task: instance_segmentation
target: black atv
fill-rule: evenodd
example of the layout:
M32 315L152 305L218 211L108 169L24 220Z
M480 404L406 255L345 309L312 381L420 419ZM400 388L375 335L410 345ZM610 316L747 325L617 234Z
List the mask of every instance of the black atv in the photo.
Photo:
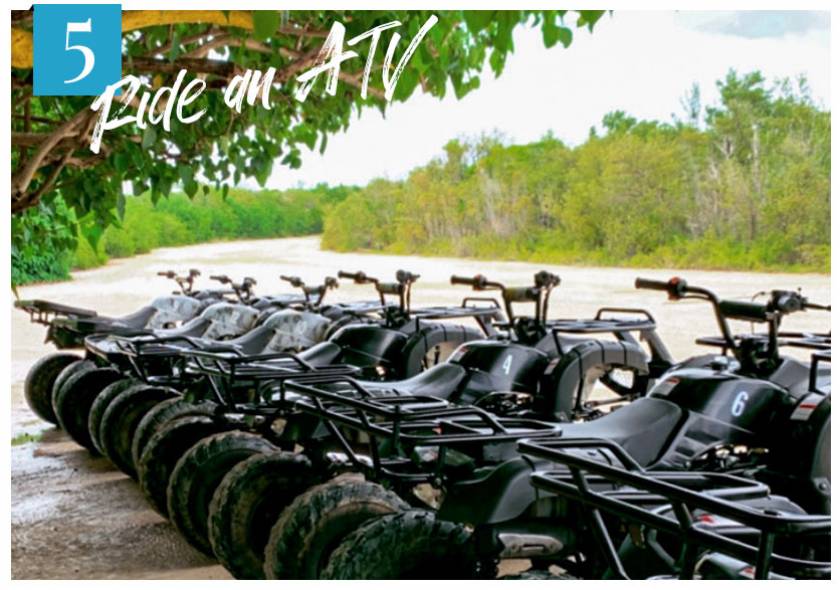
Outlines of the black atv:
M32 322L47 326L46 342L51 342L60 352L44 356L31 367L26 377L24 390L28 405L40 418L54 424L58 423L51 404L53 385L59 374L70 366L79 367L83 359L77 354L63 351L83 348L85 337L94 334L131 334L146 330L172 329L195 318L211 304L222 300L224 293L216 291L198 291L194 289L194 279L201 274L198 270L192 268L186 276L179 276L173 271L158 272L158 275L175 280L180 288L171 295L156 298L151 303L132 313L118 317L102 316L95 311L42 300L16 300L14 306L29 313Z
M779 326L782 316L807 309L822 309L795 292L774 292L767 304L721 301L709 291L675 279L667 283L639 280L638 287L663 289L676 298L695 297L711 301L721 328L722 338L700 341L726 347L733 357L701 357L678 364L664 375L649 394L597 420L558 426L556 445L584 446L583 455L602 463L640 470L676 472L708 472L744 476L790 498L775 506L792 513L827 513L829 509L829 481L830 397L821 393L826 376L817 361L800 371L778 352L784 344L822 349L831 337L806 335L786 340L780 337ZM442 501L428 504L437 510L391 510L396 513L373 521L346 538L333 553L325 577L495 577L500 559L529 558L538 570L554 565L577 577L600 576L604 571L586 569L598 556L583 554L590 527L602 527L604 523L582 517L564 499L532 491L530 475L544 466L507 448L496 456L496 465L479 463L471 453L461 462L459 475L438 480L445 495ZM732 318L766 322L767 333L732 337L727 321ZM649 556L630 560L640 569L655 563L642 577L668 570ZM377 477L391 487L409 478L378 470ZM282 531L280 518L272 534L280 539L315 530L306 524L303 533ZM289 512L284 515L287 527L294 518ZM443 446L431 455L439 461ZM328 510L315 521L331 518ZM270 542L265 552L268 559L273 549ZM402 451L411 451L402 438Z
M300 469L303 461L316 473L300 480L324 479L365 462L348 459L337 464L323 457L347 452L360 444L367 450L366 439L378 440L383 437L381 421L391 419L390 413L376 414L385 408L408 409L431 406L430 419L446 416L450 403L467 404L476 400L479 407L466 409L467 415L478 414L494 422L501 420L520 425L534 424L553 432L557 424L538 421L540 416L555 420L559 408L578 419L591 419L596 411L586 399L593 382L617 367L641 374L625 397L611 398L609 403L625 402L645 392L651 371L659 371L671 361L655 334L655 323L645 311L611 309L643 319L607 318L608 309L600 310L592 320L547 320L547 296L559 280L548 273L537 274L534 287L509 289L478 276L467 283L482 289L500 288L509 320L498 325L506 331L490 338L463 344L446 363L430 368L411 380L377 383L345 378L308 379L309 387L299 390L299 379L288 388L274 382L260 359L237 359L237 370L208 354L199 354L194 371L205 373L217 404L214 419L225 421L238 414L258 417L264 429L249 428L280 447L291 450L303 445L304 456L293 460ZM242 457L230 453L237 443L232 433L224 436L228 447L216 457L204 446L214 444L206 440L185 455L184 462L201 448L202 464L187 471L174 471L169 481L169 497L188 497L196 486L213 491L224 472ZM268 533L249 517L240 519L236 543L222 532L216 535L217 555L238 577L252 577L261 573L262 546ZM170 506L169 517L196 547L209 552L210 542L205 525L210 495L205 502L192 501ZM279 464L265 463L238 477L230 489L241 489L257 483L291 491L302 489L288 484L288 474ZM335 416L320 405L341 404L353 404L357 400L372 413L368 418L351 420L356 435L347 437L334 428ZM219 531L223 531L231 510L249 498L261 503L257 490L251 495L224 494L217 504ZM536 303L534 317L513 315L512 303L522 300ZM654 350L648 358L633 336L636 332ZM247 541L247 550L222 553L224 547L234 548ZM189 431L189 424L172 424L172 438L178 430ZM250 446L253 435L242 433L239 444ZM283 502L273 502L270 514L280 514ZM284 420L282 433L271 429L278 419ZM268 516L265 506L253 515ZM395 424L390 431L403 432L404 427ZM149 457L140 457L139 464L149 464ZM253 539L243 532L257 529ZM455 276L455 284L467 282ZM430 476L415 473L420 480ZM577 334L573 340L565 332ZM154 450L157 443L147 443Z
M741 476L711 472L648 471L639 467L621 447L601 441L521 441L520 450L528 456L552 466L531 476L531 482L540 492L566 500L568 512L584 524L577 553L585 558L576 563L577 574L588 578L727 579L830 579L830 516L811 515L785 497L771 494L768 485ZM586 455L599 450L617 458L621 461L613 464ZM544 570L540 578L562 577Z

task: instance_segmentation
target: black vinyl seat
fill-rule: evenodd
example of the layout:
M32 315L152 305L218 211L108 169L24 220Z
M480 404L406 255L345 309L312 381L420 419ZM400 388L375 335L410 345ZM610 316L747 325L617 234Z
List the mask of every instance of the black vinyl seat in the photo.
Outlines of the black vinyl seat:
M637 400L593 421L569 424L562 427L562 438L604 439L615 442L642 466L652 465L663 453L683 419L683 412L679 406L666 400L648 397Z

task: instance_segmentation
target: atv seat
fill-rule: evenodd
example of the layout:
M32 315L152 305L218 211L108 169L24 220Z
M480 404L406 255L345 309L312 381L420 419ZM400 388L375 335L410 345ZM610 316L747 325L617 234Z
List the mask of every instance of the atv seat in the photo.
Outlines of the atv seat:
M360 385L375 395L389 396L394 395L429 396L447 400L453 395L457 393L461 384L467 376L467 371L462 366L452 363L441 363L413 377L404 380L388 382L387 385L381 382L359 381Z
M562 427L562 438L604 439L614 441L642 466L648 466L654 463L664 451L682 420L682 410L671 402L656 398L642 398L593 421L569 424Z
M140 329L146 326L158 310L152 306L146 306L134 312L117 318L105 318L100 316L98 319L112 322L118 324L127 328Z

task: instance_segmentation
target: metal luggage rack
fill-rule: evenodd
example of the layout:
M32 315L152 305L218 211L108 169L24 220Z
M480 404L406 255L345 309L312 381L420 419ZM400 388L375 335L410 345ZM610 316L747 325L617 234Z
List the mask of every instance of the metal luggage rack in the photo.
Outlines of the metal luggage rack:
M279 397L268 404L280 414L302 413L317 418L323 422L333 440L355 468L381 476L417 483L436 481L443 471L449 448L469 454L470 446L474 449L496 444L513 443L525 437L537 438L558 436L561 431L556 424L523 418L499 418L479 408L467 406L456 406L433 396L411 395L377 396L352 377L342 376L312 376L305 379L291 378L278 385ZM418 464L408 456L416 447L436 447L434 461ZM354 443L360 434L366 435L363 452ZM336 386L351 388L355 395L328 389ZM379 445L384 445L394 451L384 456Z
M410 310L410 316L415 324L415 330L420 330L421 321L447 320L473 318L479 327L485 335L489 336L493 334L493 319L498 318L501 312L501 308L496 300L489 298L468 298L463 300L460 306L431 306ZM486 306L469 305L473 302L486 302L491 304Z
M27 312L30 316L30 322L45 325L50 325L53 319L59 316L82 318L88 318L99 317L96 311L68 306L63 304L42 300L36 299L34 300L15 300L14 306Z
M830 537L830 516L782 514L769 510L762 510L737 502L745 499L766 497L770 490L763 484L742 477L718 473L646 471L614 441L595 439L559 440L521 441L518 446L522 454L556 463L557 469L538 471L531 475L532 484L537 488L563 497L582 505L591 525L594 540L613 571L622 578L628 578L617 549L604 522L603 513L619 518L625 523L640 525L672 535L680 545L680 578L692 579L703 557L703 550L724 554L752 566L754 579L768 579L772 573L776 575L822 579L831 578L831 562L798 558L774 553L774 545L778 537L794 538L803 541L819 536ZM620 460L621 466L612 465L575 453L575 449L599 449L610 453ZM716 516L728 534L750 532L758 537L757 544L739 540L713 530ZM691 516L694 510L702 510L708 516L696 520ZM670 507L670 513L653 508Z
M304 360L297 354L290 352L280 352L246 356L234 349L223 351L212 351L196 349L180 349L177 355L186 362L182 365L184 376L206 377L211 390L218 402L232 409L242 409L249 410L253 404L242 405L236 398L237 391L250 387L257 391L278 386L286 380L293 379L299 382L306 382L311 379L327 379L356 374L359 368L345 364L337 364L314 366ZM260 413L255 406L249 413ZM268 413L277 413L272 407Z
M830 350L831 346L831 333L792 332L781 332L777 335L778 341L778 346L785 346L816 350ZM725 349L729 347L724 337L720 336L709 336L697 338L695 342L700 345L709 346ZM746 334L733 335L732 339L737 348L744 339L759 340L770 340L772 336L768 333L752 333Z
M190 349L182 345L195 348L207 347L207 343L198 338L183 335L163 337L152 337L146 338L134 336L113 335L114 343L124 355L136 376L147 383L155 382L156 384L177 386L183 382L182 378L186 359L181 353ZM169 368L166 375L150 375L149 370L153 362L166 361L165 365ZM217 353L234 353L235 349L220 342L210 350Z
M592 319L559 319L549 320L546 325L553 332L582 334L605 333L613 333L637 331L648 331L656 329L656 322L650 312L644 309L615 307L605 307L599 309ZM604 313L617 313L642 316L640 319L604 317Z
M648 310L636 308L610 307L604 307L599 309L592 319L559 319L549 320L545 325L550 331L557 351L562 351L562 344L560 338L561 334L612 334L619 340L625 340L636 341L628 334L636 332L647 336L643 339L653 342L659 342L658 338L653 333L657 326L655 320ZM608 313L642 316L638 319L613 317L603 317Z

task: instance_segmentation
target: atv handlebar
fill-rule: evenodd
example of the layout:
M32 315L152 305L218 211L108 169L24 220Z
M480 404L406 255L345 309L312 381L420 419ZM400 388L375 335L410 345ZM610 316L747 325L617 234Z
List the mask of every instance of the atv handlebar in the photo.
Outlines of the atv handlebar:
M513 313L512 303L536 303L534 318L537 322L544 323L547 318L548 308L548 300L552 289L560 284L560 277L547 271L540 271L534 275L534 285L526 287L507 287L502 283L488 280L484 275L478 274L473 277L466 277L455 275L450 276L450 284L471 286L474 291L501 290L506 313L510 322L514 321L515 317Z
M292 286L298 288L303 287L304 283L300 277L287 275L280 275L280 279L288 283Z
M195 277L202 275L198 269L189 269L187 276L180 276L173 270L160 271L155 274L176 281L183 295L191 295L193 292L193 285ZM174 294L178 294L177 290Z
M768 356L772 358L778 357L778 330L783 316L808 309L830 310L830 306L811 304L799 291L775 290L770 293L770 299L765 303L734 300L720 300L715 293L705 288L689 285L685 279L676 276L666 282L638 277L635 282L635 288L665 291L671 300L688 299L700 299L708 301L712 304L725 346L737 354L741 349L732 336L727 320L731 319L752 322L769 323L769 345Z
M371 283L376 284L379 282L377 278L369 277L362 271L358 271L354 273L345 271L339 271L336 275L340 278L352 280L354 283L359 284Z

